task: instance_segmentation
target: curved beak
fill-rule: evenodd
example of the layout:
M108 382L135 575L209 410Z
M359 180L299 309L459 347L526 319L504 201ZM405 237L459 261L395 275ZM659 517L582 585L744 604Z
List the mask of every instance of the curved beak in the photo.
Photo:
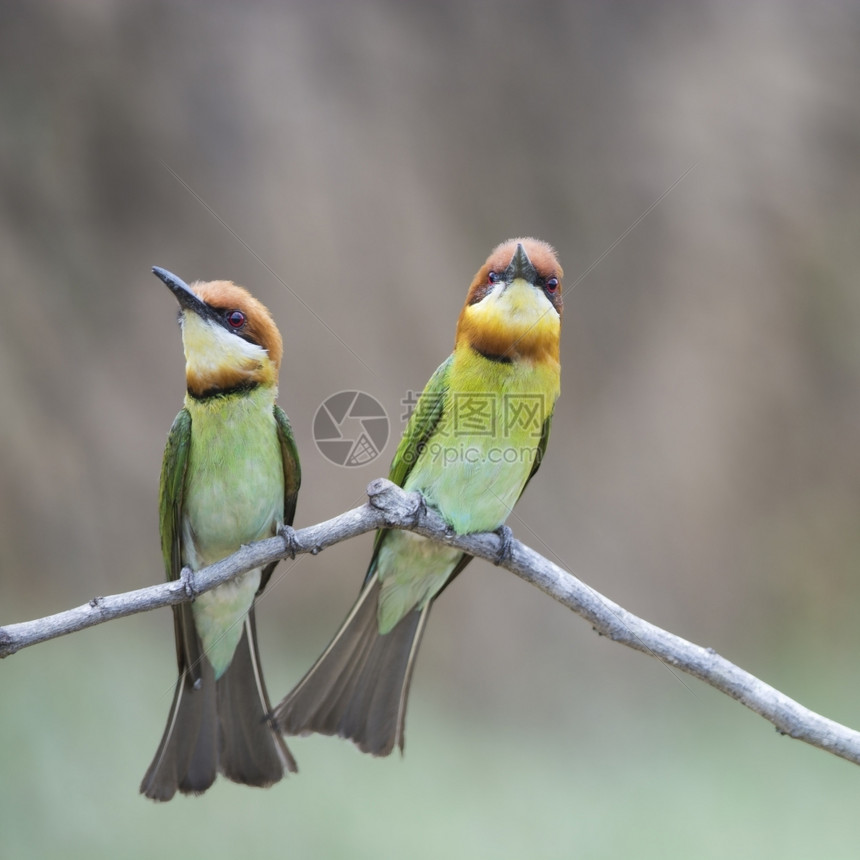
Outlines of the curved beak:
M211 313L209 306L198 297L184 281L165 269L155 266L151 269L155 275L169 288L176 298L182 309L192 311L203 317L208 317Z

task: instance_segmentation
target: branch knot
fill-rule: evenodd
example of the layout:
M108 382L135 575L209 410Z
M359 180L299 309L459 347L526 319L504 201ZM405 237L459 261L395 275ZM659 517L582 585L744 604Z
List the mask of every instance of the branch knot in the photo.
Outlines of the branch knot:
M383 514L386 525L390 527L414 527L418 525L426 513L426 505L420 493L406 493L399 487L387 479L377 478L370 482L367 487L368 503Z
M13 637L2 630L0 630L0 659L12 655L18 650L14 643Z

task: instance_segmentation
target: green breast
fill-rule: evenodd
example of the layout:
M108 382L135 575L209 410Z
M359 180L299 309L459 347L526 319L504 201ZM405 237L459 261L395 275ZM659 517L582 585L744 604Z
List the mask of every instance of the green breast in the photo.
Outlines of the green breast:
M273 391L262 388L246 394L198 401L188 398L185 404L192 416L191 443L184 496L182 550L183 563L197 569L235 552L241 545L272 535L283 522L284 488L282 457L273 411ZM242 622L252 604L260 583L261 571L257 569L196 598L192 608L196 627L217 679L230 664L243 629Z
M185 561L195 568L216 561L235 551L240 545L272 535L283 517L284 488L281 452L273 412L273 395L270 389L261 388L243 395L197 401L189 398L187 406L192 417L192 434L183 510L184 531L189 539L183 542Z
M494 530L505 521L531 473L545 420L552 412L558 392L558 370L533 365L527 362L503 364L482 359L477 363L469 356L458 365L455 357L442 417L434 433L404 485L407 490L419 490L443 515L458 533Z
M504 523L531 474L546 419L551 415L558 394L559 380L558 365L543 368L528 362L506 364L455 354L445 388L442 416L404 484L404 489L421 492L459 534L494 530ZM404 531L389 531L380 545L375 568L382 585L378 613L380 633L390 631L407 612L433 598L447 581L462 553Z

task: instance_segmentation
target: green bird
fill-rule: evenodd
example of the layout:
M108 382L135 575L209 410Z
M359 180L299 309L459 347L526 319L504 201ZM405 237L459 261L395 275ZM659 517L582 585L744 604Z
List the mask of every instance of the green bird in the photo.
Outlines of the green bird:
M561 268L553 248L539 240L522 237L499 245L474 277L459 319L453 354L435 371L418 401L394 457L388 478L408 491L418 491L458 534L500 530L505 548L511 537L504 521L539 466L547 446L553 409L560 390ZM397 744L403 750L406 703L417 650L434 599L469 563L471 556L404 530L379 530L361 593L337 634L307 674L274 710L276 725L288 734L318 733L349 738L364 752L387 756Z
M274 535L293 522L300 482L299 460L288 417L275 403L283 342L269 311L246 290L227 281L188 284L157 266L153 270L179 301L187 386L184 406L172 425L164 454L159 495L161 545L168 580L179 579L184 566L196 571L235 552L242 545ZM250 571L173 609L179 677L163 737L139 790L152 800L167 801L177 792L199 795L212 785L218 772L238 783L268 787L298 767L270 718L271 707L263 678L257 644L253 602L273 573L275 563Z

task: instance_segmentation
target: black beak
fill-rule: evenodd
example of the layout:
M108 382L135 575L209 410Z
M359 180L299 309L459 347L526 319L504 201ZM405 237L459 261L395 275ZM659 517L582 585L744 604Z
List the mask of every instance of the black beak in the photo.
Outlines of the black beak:
M151 271L169 288L176 298L182 309L192 311L205 318L211 316L211 308L197 296L185 282L170 272L160 267L154 266Z
M505 283L510 284L517 278L521 278L532 284L536 283L538 276L536 270L529 258L522 244L520 242L509 264L504 273Z

